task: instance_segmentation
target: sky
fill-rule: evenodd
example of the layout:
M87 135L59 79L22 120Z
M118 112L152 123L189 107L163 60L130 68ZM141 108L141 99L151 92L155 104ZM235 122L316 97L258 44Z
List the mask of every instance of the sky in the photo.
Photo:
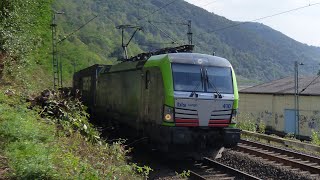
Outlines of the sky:
M276 16L257 21L256 22L262 23L298 41L306 44L320 47L320 6L320 0L184 0L190 3L203 8L218 15L226 17L228 19L236 21L251 21L255 19L279 13L304 6L309 7ZM315 3L319 3L318 5L309 6L307 5Z

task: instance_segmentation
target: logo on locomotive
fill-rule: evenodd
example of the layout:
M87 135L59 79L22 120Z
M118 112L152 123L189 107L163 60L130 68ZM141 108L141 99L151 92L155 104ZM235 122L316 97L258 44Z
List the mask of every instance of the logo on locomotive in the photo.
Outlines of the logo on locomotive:
M182 102L177 102L177 107L197 107L197 104L186 104Z

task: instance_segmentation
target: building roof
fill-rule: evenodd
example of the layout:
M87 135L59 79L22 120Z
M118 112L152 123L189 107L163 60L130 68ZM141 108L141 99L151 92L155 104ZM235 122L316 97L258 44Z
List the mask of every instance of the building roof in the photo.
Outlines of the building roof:
M266 83L247 88L240 91L240 93L257 94L294 94L295 90L295 85L294 78L292 77L287 77L285 78L276 80ZM304 77L299 77L299 91L300 95L303 95L316 96L320 95L320 78L319 76L315 76L311 77L303 76Z

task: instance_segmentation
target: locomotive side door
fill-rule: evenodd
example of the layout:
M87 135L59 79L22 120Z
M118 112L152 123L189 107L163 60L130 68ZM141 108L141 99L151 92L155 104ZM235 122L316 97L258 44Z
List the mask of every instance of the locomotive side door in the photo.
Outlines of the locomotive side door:
M150 74L150 70L146 69L148 70L143 70L141 73L141 91L139 109L139 129L144 129L146 124L148 120L149 114L149 105L150 87L151 79Z

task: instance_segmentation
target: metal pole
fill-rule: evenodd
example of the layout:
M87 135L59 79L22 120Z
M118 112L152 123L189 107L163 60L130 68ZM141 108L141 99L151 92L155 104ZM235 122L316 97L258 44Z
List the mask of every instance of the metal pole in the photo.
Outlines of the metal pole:
M62 88L63 87L62 80L62 65L61 54L60 57L60 87Z
M191 27L191 20L188 20L188 34L187 32L188 37L189 45L192 45L193 41L192 43L192 35L193 35Z
M298 66L301 65L305 65L302 63L298 63L296 60L295 62L295 118L296 128L295 133L296 137L299 137L300 135L300 121L299 116L300 118L299 101L299 76L298 69L299 71Z
M296 88L297 96L296 94L297 101L296 99L297 103L297 134L299 138L300 136L300 132L299 134L300 126L300 118L299 120L300 116L299 101L299 70L298 65L302 65L302 63L298 64L297 65L297 90Z
M55 56L54 53L55 55L54 44L55 44L54 39L54 33L55 19L54 21L55 17L55 15L53 12L52 21L51 27L52 31L52 60L53 74L53 78L54 76L55 77L54 64L55 60L54 62L55 57L53 56ZM53 83L54 88L55 90L55 78L54 77Z
M62 83L60 81L59 66L59 61L57 55L57 31L56 26L57 28L56 19L56 15L59 14L63 14L63 12L59 12L53 11L52 20L51 29L52 27L52 54L53 72L53 78L54 76L53 83L53 84L55 91L60 84L61 83L62 86ZM60 80L62 81L62 79Z
M125 44L124 43L124 28L122 28L122 43L123 53L124 59L128 59L127 53L127 49Z
M53 79L54 87L55 91L59 85L59 76L58 72L59 72L58 64L58 60L56 56L56 25L57 27L56 20L56 13L54 12L53 14L51 28L52 26L52 55L53 71L54 81Z
M297 74L298 70L298 63L296 60L294 63L294 80L295 84L294 91L295 89L294 96L294 101L295 117L295 136L297 136L298 122L298 112L297 114L298 108L297 110L298 106L297 107L298 99L298 72Z

